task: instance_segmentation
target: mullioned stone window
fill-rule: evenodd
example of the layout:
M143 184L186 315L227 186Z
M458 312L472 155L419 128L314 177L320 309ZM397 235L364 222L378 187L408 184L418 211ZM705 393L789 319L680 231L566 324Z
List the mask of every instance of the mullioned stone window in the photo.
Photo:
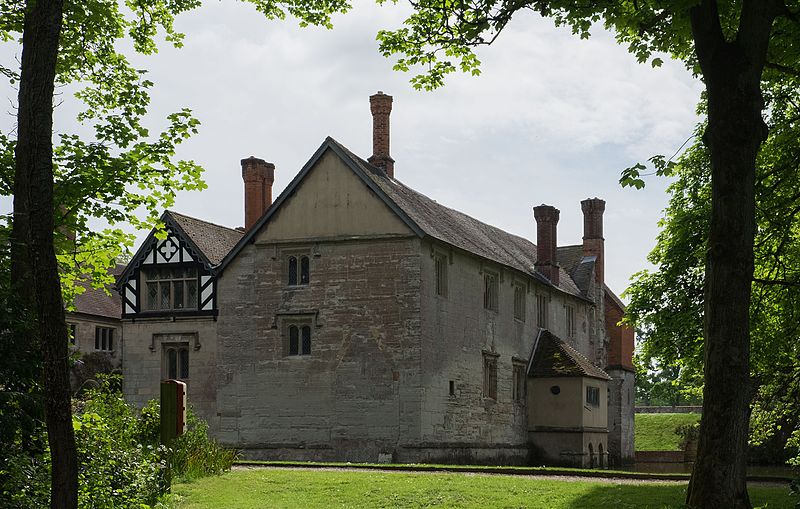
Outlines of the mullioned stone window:
M300 256L291 255L288 259L288 285L291 286L308 285L310 280L310 266L309 257L304 255Z
M547 296L543 295L537 295L536 299L537 307L537 327L542 328L548 328L547 319L548 314L547 305Z
M288 330L288 337L289 341L288 346L288 355L292 356L301 355L311 355L311 327L307 325L300 326L296 325L289 325Z
M576 332L575 317L575 310L574 306L568 305L565 308L566 333L567 337L571 338L575 336Z
M483 351L483 368L484 373L483 390L483 397L488 399L497 400L497 359L499 355L493 352L489 352Z
M514 289L514 319L525 322L526 312L526 288L522 284L516 283L513 285Z
M484 308L493 311L498 311L499 289L499 279L497 274L486 272L484 274Z
M95 327L95 350L102 351L114 351L114 328L102 327Z
M447 297L447 287L448 283L447 272L447 267L448 263L446 255L437 253L434 256L435 287L436 294L443 297Z

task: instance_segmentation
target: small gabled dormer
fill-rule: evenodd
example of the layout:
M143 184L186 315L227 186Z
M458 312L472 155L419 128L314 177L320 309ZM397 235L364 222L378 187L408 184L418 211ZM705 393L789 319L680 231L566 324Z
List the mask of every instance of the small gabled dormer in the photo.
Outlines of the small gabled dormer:
M216 267L244 233L240 231L220 226L166 210L161 219L165 226L166 238L157 238L155 230L151 232L116 283L122 299L122 318L130 318L217 315Z

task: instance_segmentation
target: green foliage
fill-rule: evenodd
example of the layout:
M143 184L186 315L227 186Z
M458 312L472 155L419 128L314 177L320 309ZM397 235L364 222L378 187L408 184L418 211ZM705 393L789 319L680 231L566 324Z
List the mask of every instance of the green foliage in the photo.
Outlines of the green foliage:
M207 436L207 425L189 411L188 432L174 442L172 449L159 445L159 406L157 401L152 401L138 414L125 403L121 393L121 378L117 375L99 375L97 377L98 384L87 389L81 398L74 401L73 425L76 435L79 459L79 507L83 509L122 508L138 508L158 504L169 487L169 478L192 479L219 474L230 469L235 453L222 448ZM31 509L48 506L50 458L44 427L41 423L32 434L36 447L24 449L20 440L5 444L0 469L0 507L12 509Z
M756 190L758 228L754 247L755 269L750 315L751 331L751 371L755 387L751 425L751 445L761 445L775 439L787 445L790 457L798 457L798 440L790 438L800 433L800 283L800 180L799 174L800 128L797 119L800 114L800 78L774 78L765 88L770 134L759 155ZM698 391L702 388L705 251L711 213L710 204L711 187L709 155L699 140L678 159L674 172L677 179L669 188L670 202L663 219L657 245L648 258L658 269L636 274L626 294L630 299L627 318L640 332L640 359L678 372L677 385Z
M692 426L700 422L700 414L692 413L636 413L635 418L635 446L638 451L677 451L683 449L682 436L678 431L685 426Z
M82 507L101 508L136 507L140 504L154 504L166 489L163 472L166 467L165 454L156 444L144 442L140 434L139 420L136 415L124 401L118 388L121 379L114 376L102 377L100 388L88 390L86 400L78 402L73 422L78 446L79 464L79 500Z
M675 434L681 437L680 445L680 449L686 450L687 445L691 442L696 442L699 437L700 423L699 420L696 422L683 424L678 426L675 430Z
M171 448L170 465L173 470L173 474L178 478L188 480L214 475L218 475L230 470L236 455L235 451L223 448L214 440L208 437L208 426L206 422L198 418L191 408L189 408L187 418L187 431L182 435L176 438Z

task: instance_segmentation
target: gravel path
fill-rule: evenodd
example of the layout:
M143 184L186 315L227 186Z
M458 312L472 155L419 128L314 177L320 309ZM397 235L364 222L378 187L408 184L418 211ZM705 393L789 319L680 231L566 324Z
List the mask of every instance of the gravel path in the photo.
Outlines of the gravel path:
M610 475L606 477L571 475L531 474L521 474L517 473L511 474L488 472L463 472L455 470L442 470L436 471L394 468L390 469L372 468L324 467L315 467L272 465L234 465L232 469L237 470L279 469L290 470L321 471L352 472L372 472L392 474L406 474L410 473L417 474L458 474L468 476L498 476L515 477L573 482L592 482L610 484L687 484L689 480L651 479L644 479L617 477ZM751 481L747 484L751 486L785 487L788 483Z

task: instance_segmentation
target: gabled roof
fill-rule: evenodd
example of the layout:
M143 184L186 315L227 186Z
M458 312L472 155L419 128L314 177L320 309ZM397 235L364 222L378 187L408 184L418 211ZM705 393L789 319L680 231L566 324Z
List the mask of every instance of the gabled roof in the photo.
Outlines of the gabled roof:
M528 376L536 378L555 377L586 377L607 380L611 380L610 376L592 363L589 359L546 329L540 329L539 336L535 342L528 368Z
M372 165L356 155L329 136L274 203L225 258L220 268L222 272L227 265L269 220L272 215L293 192L299 183L326 151L330 150L337 154L347 166L395 212L415 234L421 237L429 236L470 253L520 271L548 283L547 279L535 271L536 247L532 242L482 222L458 211L447 207L387 176L383 170ZM562 268L558 287L565 292L580 297L585 297L567 272Z
M167 229L171 230L188 244L191 252L207 269L211 270L221 263L224 258L244 235L242 231L222 226L172 211L167 210L162 214L161 219ZM141 265L142 259L153 247L156 241L154 229L144 241L125 269L117 278L117 284L127 281L135 268Z
M557 258L560 265L570 276L575 284L584 296L588 297L588 295L596 263L596 256L583 256L583 245L573 245L557 247Z
M212 266L218 265L242 237L245 232L233 229L167 210L165 214L170 215L181 229L207 259Z

